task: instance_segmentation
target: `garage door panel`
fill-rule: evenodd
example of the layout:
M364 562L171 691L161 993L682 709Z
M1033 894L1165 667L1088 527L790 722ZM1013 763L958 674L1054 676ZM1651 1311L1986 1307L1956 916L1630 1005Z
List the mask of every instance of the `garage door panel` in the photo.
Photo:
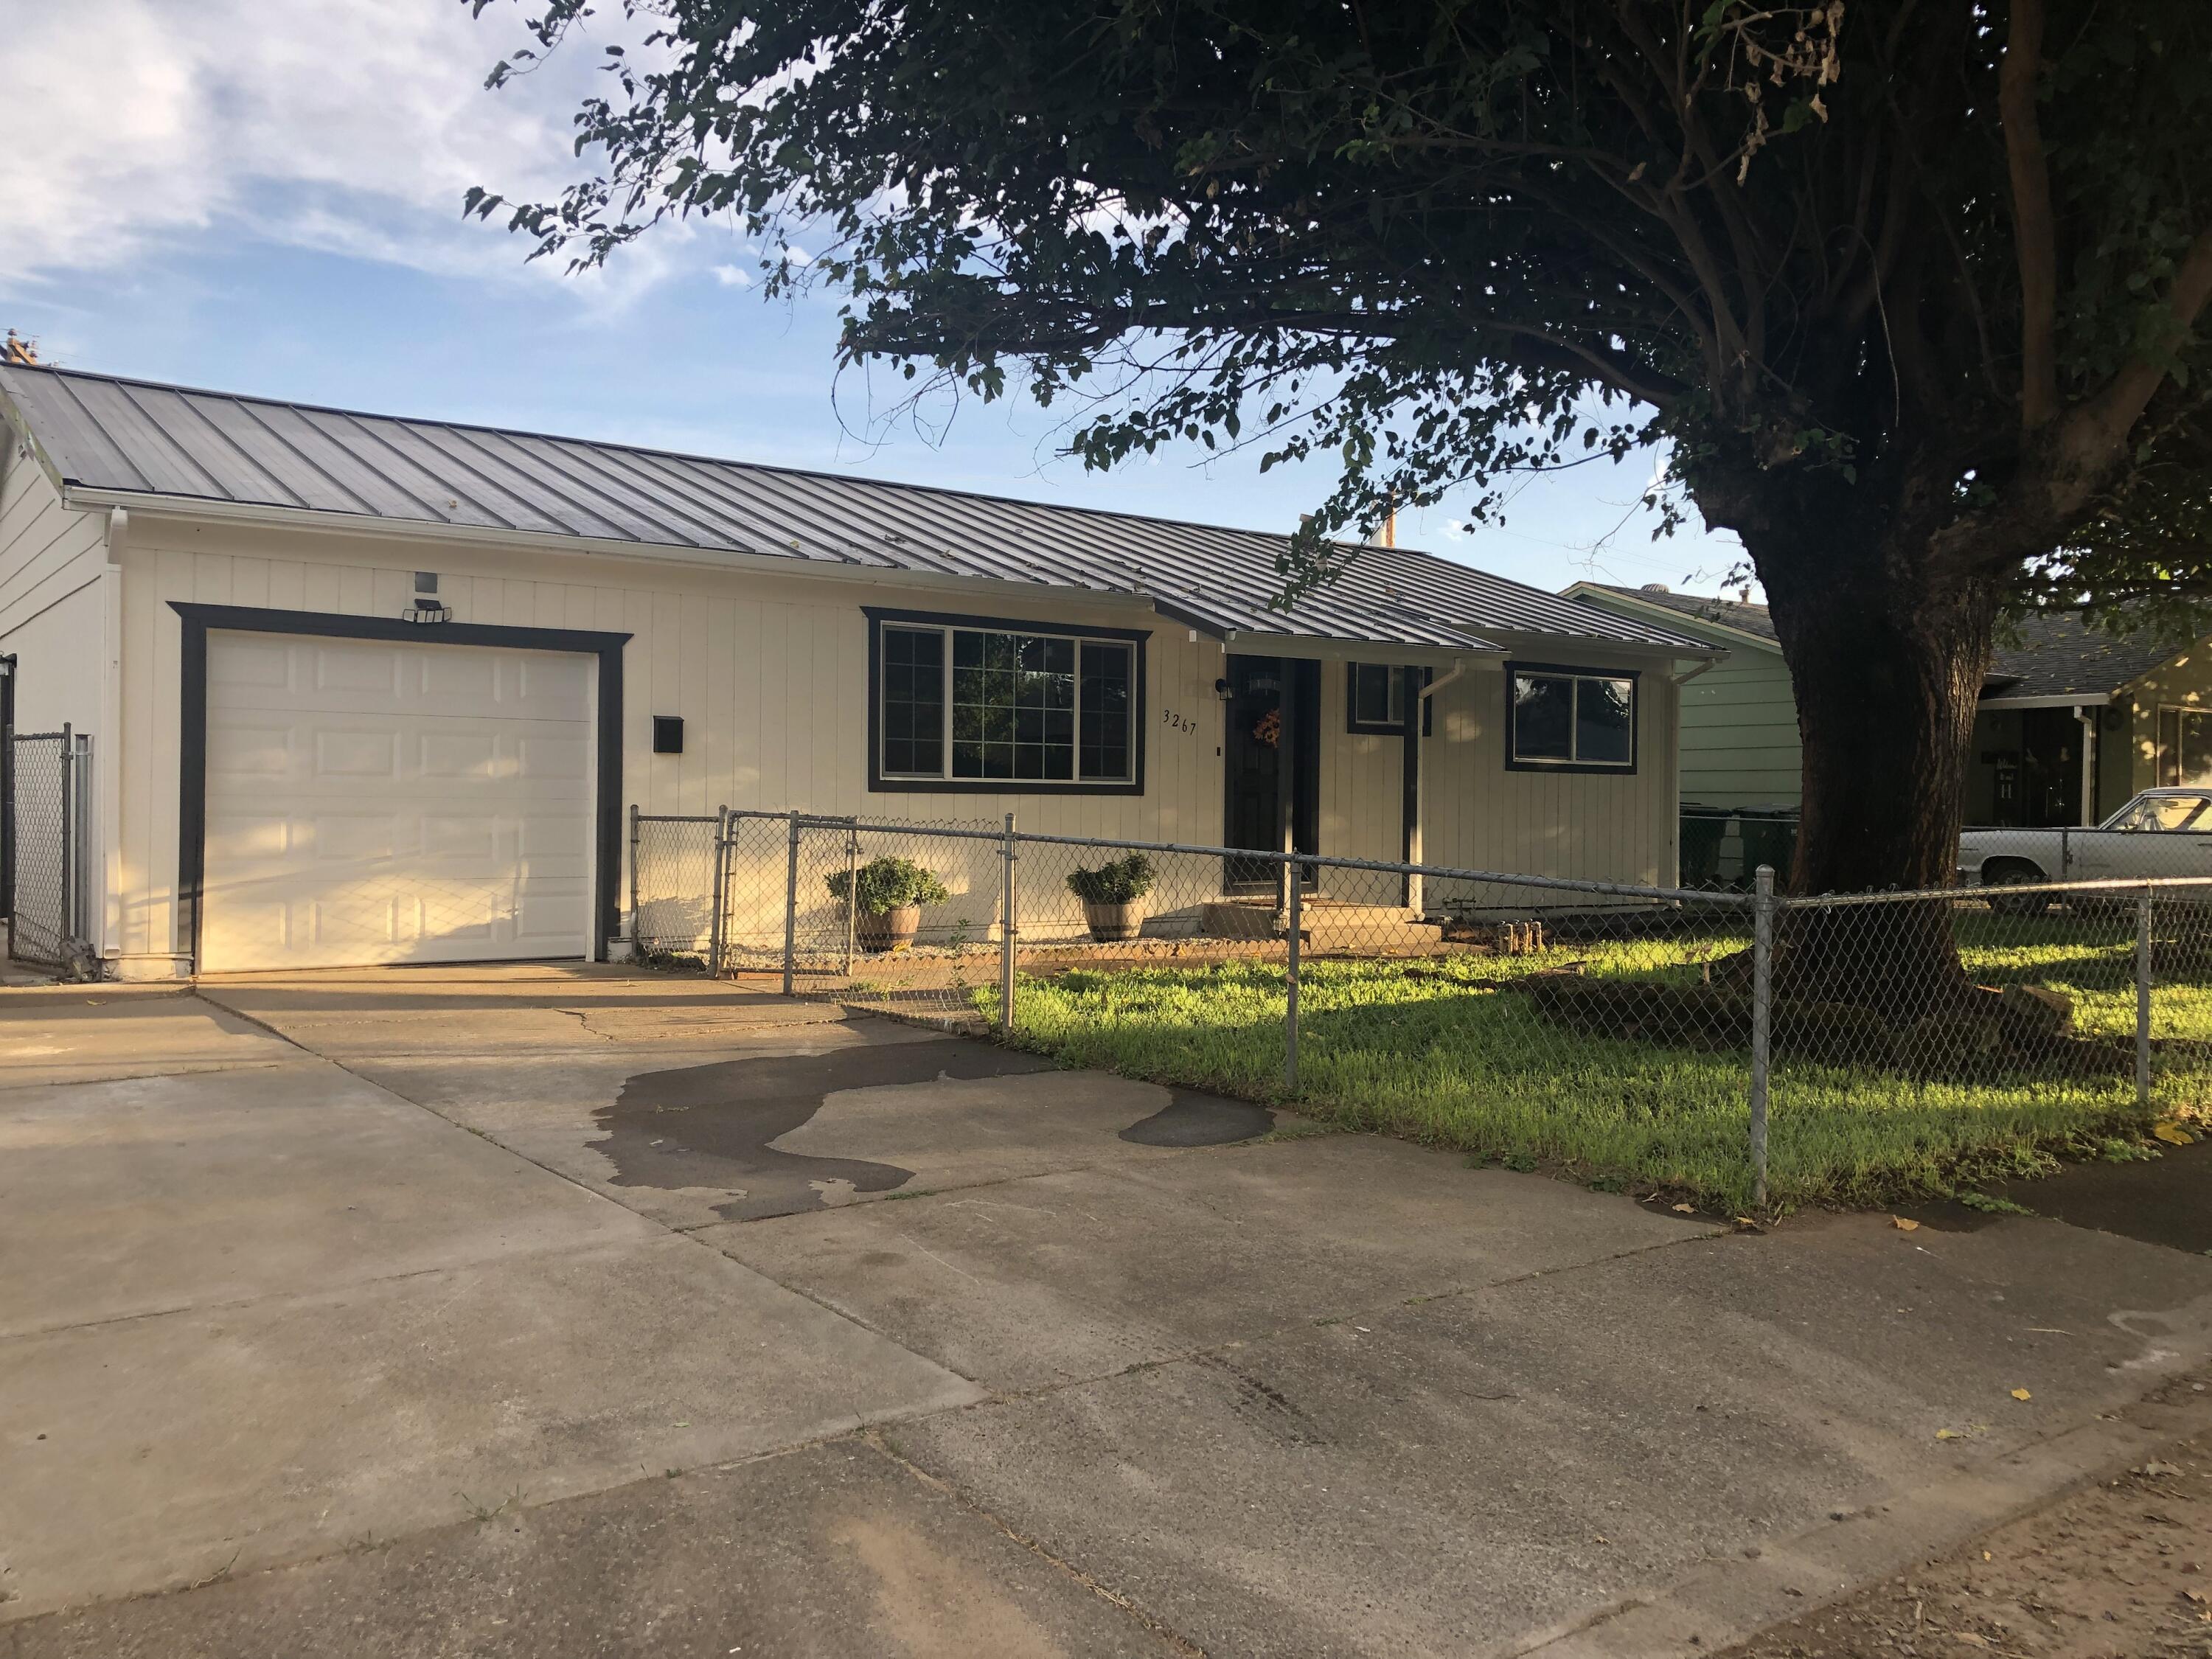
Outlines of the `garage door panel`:
M318 725L313 730L311 749L316 775L325 778L397 780L399 774L399 739L395 732L339 726Z
M295 769L290 727L247 723L216 723L211 720L206 746L206 763L210 780L243 778L260 780L284 776Z
M581 954L588 939L592 836L591 673L586 658L468 647L278 638L217 631L210 635L208 766L202 957L210 970Z

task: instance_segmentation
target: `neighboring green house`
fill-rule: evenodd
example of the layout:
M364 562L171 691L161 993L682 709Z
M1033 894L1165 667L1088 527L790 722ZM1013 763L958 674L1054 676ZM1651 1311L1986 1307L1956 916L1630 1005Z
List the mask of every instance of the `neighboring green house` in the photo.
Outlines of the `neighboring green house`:
M2212 784L2212 641L2136 634L2116 636L2088 627L2075 611L2024 617L2003 628L1979 704L1966 781L1966 821L1972 825L2041 827L2100 823L2143 789L2159 786ZM1682 685L1680 793L1686 812L1699 806L1730 811L1797 804L1800 752L1791 685L1765 606L1705 596L1579 582L1565 596L1638 621L1656 621L1729 648L1731 656Z

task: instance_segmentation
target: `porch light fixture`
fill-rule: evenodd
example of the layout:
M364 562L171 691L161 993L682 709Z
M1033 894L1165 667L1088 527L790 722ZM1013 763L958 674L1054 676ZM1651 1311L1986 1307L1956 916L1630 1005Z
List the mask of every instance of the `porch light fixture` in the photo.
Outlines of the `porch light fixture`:
M439 578L436 573L417 571L415 574L415 593L410 605L401 613L402 619L414 624L426 626L451 621L452 609L441 602L437 596Z

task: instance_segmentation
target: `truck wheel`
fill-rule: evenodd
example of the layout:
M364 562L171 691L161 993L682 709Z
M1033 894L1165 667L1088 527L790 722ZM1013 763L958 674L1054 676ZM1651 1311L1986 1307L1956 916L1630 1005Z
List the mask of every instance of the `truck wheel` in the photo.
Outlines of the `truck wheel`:
M1984 888L1999 889L2045 884L2049 878L2039 866L2022 859L1995 860L1982 870L1982 882ZM2053 896L2047 893L2007 894L1998 891L1990 893L1987 902L1993 914L2009 916L2033 917L2047 915Z

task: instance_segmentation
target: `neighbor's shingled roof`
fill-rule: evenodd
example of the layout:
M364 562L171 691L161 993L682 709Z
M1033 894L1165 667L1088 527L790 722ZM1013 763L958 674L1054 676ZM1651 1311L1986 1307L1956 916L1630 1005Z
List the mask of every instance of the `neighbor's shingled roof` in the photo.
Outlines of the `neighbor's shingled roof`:
M64 483L112 493L305 511L332 516L750 554L809 563L931 573L1149 597L1161 613L1220 635L1243 632L1442 649L1499 649L1498 636L1546 635L1705 655L1707 645L1422 552L1364 547L1340 582L1274 611L1283 536L440 421L398 418L77 372L0 365L0 402L13 407Z
M1986 700L2114 693L2188 648L2192 641L2148 629L2118 635L2088 627L2078 611L2031 614L2001 624L1990 672L1982 695Z
M2002 624L1982 697L1998 700L2111 695L2156 668L2194 643L2151 629L2117 635L2090 627L2078 611L2032 613ZM1588 586L1771 641L1777 639L1766 606L1725 599L1593 583Z
M1713 596L1698 595L1645 587L1632 587L1591 582L1580 585L1680 614L1686 617L1728 628L1775 643L1777 637L1766 606Z

